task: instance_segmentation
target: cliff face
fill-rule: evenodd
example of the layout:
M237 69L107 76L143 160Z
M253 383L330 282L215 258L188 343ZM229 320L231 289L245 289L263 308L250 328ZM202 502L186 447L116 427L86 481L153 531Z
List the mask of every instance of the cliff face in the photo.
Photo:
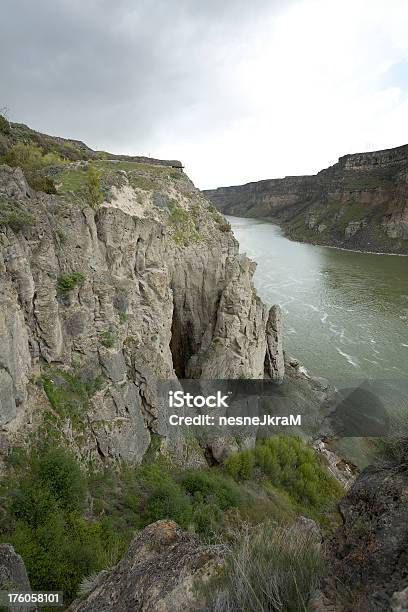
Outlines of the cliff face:
M408 254L408 144L394 149L342 156L337 163L313 176L290 177L260 181L240 186L222 187L204 192L222 213L232 215L271 219L281 225L289 237L302 241L368 251Z
M98 162L105 201L95 210L88 205L79 186L86 176L86 162L66 163L62 168L50 169L59 193L55 195L32 191L20 168L0 167L0 453L7 454L11 444L25 444L47 434L65 441L86 463L110 458L140 463L156 433L160 438L162 450L183 459L184 451L169 433L156 393L157 380L177 377L230 378L261 378L264 374L266 353L275 350L278 361L267 360L267 373L277 379L282 373L283 358L280 340L267 330L268 308L260 301L251 283L255 265L239 254L238 245L225 222L178 167L128 160ZM195 459L204 462L204 453Z
M408 609L407 550L408 540L408 479L406 457L403 462L368 467L363 471L340 504L342 524L326 544L329 571L320 595L316 599L316 606L311 610L351 612L355 610L374 612L388 611L401 612Z

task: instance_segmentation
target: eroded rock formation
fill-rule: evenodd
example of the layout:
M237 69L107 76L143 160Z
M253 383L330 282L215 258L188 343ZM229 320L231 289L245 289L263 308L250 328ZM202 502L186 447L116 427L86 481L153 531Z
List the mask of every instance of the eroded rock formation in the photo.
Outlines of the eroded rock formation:
M268 374L280 380L283 360L280 331L271 331L267 308L256 294L252 282L255 264L239 254L238 244L222 218L178 167L136 162L128 172L113 161L101 165L104 203L95 211L73 191L53 196L31 190L20 169L0 165L0 199L9 215L0 227L0 427L3 434L2 450L9 448L8 443L24 443L35 433L54 427L85 461L113 458L139 463L150 445L152 432L159 435L165 452L180 454L179 442L171 439L156 393L156 380L179 377L224 378L260 378L264 376L265 355L275 355L268 362ZM82 161L64 167L64 174L81 180Z

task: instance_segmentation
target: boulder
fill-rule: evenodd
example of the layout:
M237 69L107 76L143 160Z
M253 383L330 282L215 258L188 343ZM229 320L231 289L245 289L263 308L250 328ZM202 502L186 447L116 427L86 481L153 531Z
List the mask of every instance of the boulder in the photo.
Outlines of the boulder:
M203 545L195 534L184 532L173 520L161 520L150 525L137 534L123 559L114 567L97 575L95 579L86 584L87 590L80 599L75 600L69 609L72 612L149 612L157 611L166 612L201 610L206 608L204 598L195 588L196 580L203 584L219 572L223 565L223 547L214 545Z

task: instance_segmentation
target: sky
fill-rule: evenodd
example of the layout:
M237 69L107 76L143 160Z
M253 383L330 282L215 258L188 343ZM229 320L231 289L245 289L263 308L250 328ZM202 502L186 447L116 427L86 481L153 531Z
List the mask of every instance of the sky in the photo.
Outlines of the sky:
M0 31L0 107L7 107L9 118L50 134L83 140L93 148L119 153L180 159L198 188L210 188L281 176L314 173L336 162L339 156L349 153L393 147L408 143L408 0L151 0L2 0Z

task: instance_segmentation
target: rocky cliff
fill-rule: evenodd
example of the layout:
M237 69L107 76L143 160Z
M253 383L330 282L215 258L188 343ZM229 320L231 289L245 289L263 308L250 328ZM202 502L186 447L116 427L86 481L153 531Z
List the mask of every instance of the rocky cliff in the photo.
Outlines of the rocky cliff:
M283 227L289 237L301 241L367 251L408 254L408 144L394 149L342 156L337 163L313 176L304 176L265 180L232 187L222 187L204 192L220 211L226 214L270 219Z
M97 176L97 196L102 195L97 206L89 197L89 157L94 158L86 149L86 160L52 162L45 170L56 186L56 194L32 190L20 168L0 165L0 453L7 454L11 444L24 444L46 433L63 438L85 462L115 459L139 463L150 446L152 434L157 434L163 451L184 458L180 442L171 439L156 392L156 380L179 377L226 378L261 378L266 374L277 380L284 374L281 341L272 325L277 313L268 318L268 309L258 297L251 282L255 265L239 253L238 245L223 217L211 208L209 201L194 187L177 162L131 158L93 159L92 167ZM56 140L57 153L75 147L70 141ZM12 126L13 139L20 135L21 126ZM39 142L51 144L43 134ZM75 156L82 149L76 142Z
M315 605L311 608L316 612L332 611L341 612L380 612L384 611L403 612L408 609L408 515L407 505L408 493L407 449L405 440L404 456L399 456L398 459L370 466L363 471L339 505L343 523L326 543L327 560L329 571L322 590L315 600Z

